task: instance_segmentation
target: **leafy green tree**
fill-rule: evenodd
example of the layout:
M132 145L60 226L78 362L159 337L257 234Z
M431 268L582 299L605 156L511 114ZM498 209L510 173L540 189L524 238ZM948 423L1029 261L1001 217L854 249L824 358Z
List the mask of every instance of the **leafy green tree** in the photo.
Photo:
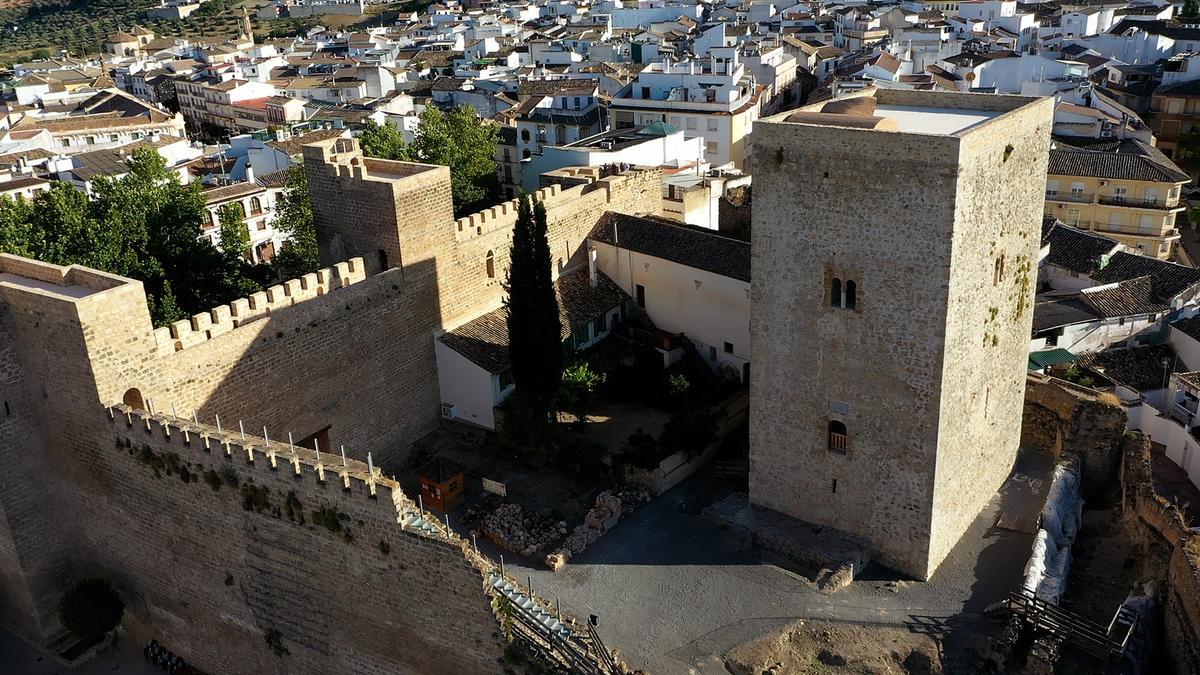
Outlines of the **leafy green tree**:
M358 136L360 146L363 152L367 156L390 160L411 161L411 154L408 146L404 141L401 131L391 124L379 125L372 123L362 130Z
M365 155L380 158L422 162L447 166L451 169L452 196L456 216L472 213L494 203L500 198L501 190L494 154L498 138L497 125L481 121L471 107L462 106L445 113L430 104L421 114L413 143L405 146L399 131L391 127L370 127L360 135L360 143Z
M41 249L42 245L37 237L41 234L29 223L32 210L31 204L23 199L14 199L7 197L0 197L0 251L28 257L33 256L34 252Z
M122 177L96 177L91 198L66 183L55 182L27 208L14 204L0 205L0 250L21 254L62 265L81 264L140 280L146 289L151 316L161 326L261 289L242 256L227 256L201 236L206 213L205 200L198 184L182 186L176 173L167 170L165 160L151 148L139 148L127 161L128 173Z
M249 231L245 222L245 212L241 203L234 201L221 206L218 212L220 228L220 247L227 256L235 256L244 261L251 252Z
M1195 0L1184 0L1180 13L1180 17L1194 17L1200 14L1200 4Z
M1200 125L1197 125L1179 139L1176 146L1175 160L1179 166L1194 175L1200 173Z
M31 55L31 59L36 61L41 60L46 60L51 58L51 54L49 50L44 48L40 48L32 51Z
M561 325L557 300L552 281L545 208L540 202L533 204L530 196L523 196L518 203L518 216L513 234L509 272L505 287L507 291L506 313L510 358L514 383L523 395L549 413L562 381Z
M102 637L118 625L123 615L125 605L119 594L106 579L97 577L82 580L72 585L60 600L58 607L59 618L64 627L80 639L93 639Z
M284 189L276 203L273 225L275 229L288 235L289 240L274 257L272 264L276 276L281 280L293 279L318 270L320 264L318 245L306 170L303 165L297 165L290 170Z
M567 367L563 372L561 385L557 402L557 408L569 412L580 422L584 422L588 412L594 405L598 389L605 379L604 374L593 369L585 360Z

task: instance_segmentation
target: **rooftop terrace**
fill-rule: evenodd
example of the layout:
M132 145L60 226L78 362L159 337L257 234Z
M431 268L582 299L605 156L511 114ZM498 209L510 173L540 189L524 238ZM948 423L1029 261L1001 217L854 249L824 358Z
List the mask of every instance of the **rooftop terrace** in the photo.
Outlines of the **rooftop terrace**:
M78 300L132 282L121 277L79 266L65 267L27 258L6 254L0 254L0 289L9 288L72 300Z
M1033 102L1034 98L1017 96L868 88L848 96L822 102L766 118L765 122L837 127L938 136L960 136L992 120Z

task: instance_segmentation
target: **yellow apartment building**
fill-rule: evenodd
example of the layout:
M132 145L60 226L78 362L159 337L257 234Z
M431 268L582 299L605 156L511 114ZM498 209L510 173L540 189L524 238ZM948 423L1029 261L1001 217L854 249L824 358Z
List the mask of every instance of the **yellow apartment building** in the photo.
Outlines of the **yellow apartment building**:
M1140 141L1127 139L1085 149L1060 143L1051 148L1045 202L1045 213L1075 227L1100 232L1143 254L1163 259L1172 257L1175 242L1180 238L1175 219L1187 206L1180 198L1182 187L1191 180L1187 174L1157 149Z

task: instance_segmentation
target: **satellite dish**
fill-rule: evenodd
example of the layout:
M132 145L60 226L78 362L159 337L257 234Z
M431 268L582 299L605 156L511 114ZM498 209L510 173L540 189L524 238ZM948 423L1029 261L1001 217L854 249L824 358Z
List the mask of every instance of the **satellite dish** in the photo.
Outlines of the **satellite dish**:
M964 77L965 81L971 82L976 79L976 75L974 71L969 71L971 72L966 73Z

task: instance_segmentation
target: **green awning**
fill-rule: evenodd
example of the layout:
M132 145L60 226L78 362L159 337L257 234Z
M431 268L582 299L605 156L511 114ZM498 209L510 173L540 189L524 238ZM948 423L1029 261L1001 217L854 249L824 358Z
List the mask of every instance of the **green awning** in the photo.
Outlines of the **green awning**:
M1028 370L1039 370L1056 365L1067 363L1071 363L1077 360L1077 356L1065 349L1058 348L1054 349L1030 353L1028 359Z

